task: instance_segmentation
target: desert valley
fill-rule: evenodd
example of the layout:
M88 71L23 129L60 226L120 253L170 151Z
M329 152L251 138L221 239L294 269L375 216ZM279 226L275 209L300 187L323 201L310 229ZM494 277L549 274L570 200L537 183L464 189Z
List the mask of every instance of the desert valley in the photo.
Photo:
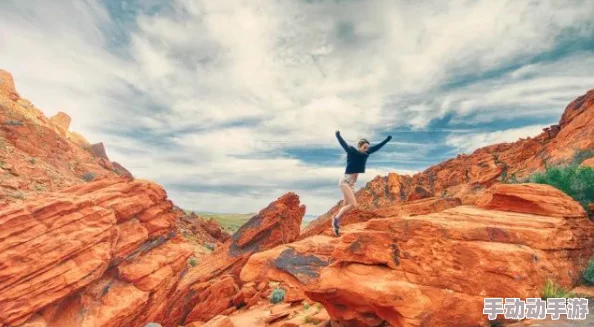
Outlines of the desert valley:
M334 237L330 222L340 203L302 229L305 206L296 193L281 194L234 233L226 233L214 220L187 213L169 199L166 190L154 182L135 178L133 172L108 158L109 144L90 144L84 136L69 130L70 118L65 112L49 118L18 92L10 72L0 71L0 327L110 327L319 326L369 327L374 326L488 326L518 324L509 320L489 321L482 311L484 297L518 298L547 297L551 288L586 297L594 295L594 288L588 285L586 269L594 269L594 222L590 219L594 208L586 197L576 198L549 183L534 182L533 175L563 166L588 175L594 165L594 90L577 95L554 126L544 126L540 135L510 143L496 144L445 161L412 176L393 174L378 176L355 193L360 206L345 216L342 236ZM590 185L582 185L583 192L591 192Z

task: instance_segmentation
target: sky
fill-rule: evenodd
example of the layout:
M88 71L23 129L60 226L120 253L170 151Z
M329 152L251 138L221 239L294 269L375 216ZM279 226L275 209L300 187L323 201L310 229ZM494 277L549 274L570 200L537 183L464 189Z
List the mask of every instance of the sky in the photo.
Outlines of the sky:
M544 127L556 123L567 104L594 86L594 1L391 0L277 0L196 0L62 1L6 0L0 1L0 67L13 73L18 91L49 116L63 110L72 117L71 129L84 135L91 143L104 142L110 160L119 162L139 178L154 180L165 187L171 200L185 209L215 212L256 212L287 192L297 192L309 215L321 215L343 198L337 185L345 166L345 154L333 134L338 129L351 145L361 136L375 143L392 134L393 140L369 158L366 173L359 177L358 187L377 176L391 173L412 174L461 153L469 154L481 146L537 135Z

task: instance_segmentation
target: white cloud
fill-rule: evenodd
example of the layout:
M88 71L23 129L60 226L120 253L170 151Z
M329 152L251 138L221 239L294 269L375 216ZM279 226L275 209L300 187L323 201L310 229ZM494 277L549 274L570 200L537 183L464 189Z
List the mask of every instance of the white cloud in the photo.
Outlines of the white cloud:
M461 135L449 136L446 140L446 144L456 148L463 153L467 153L468 154L479 148L489 145L501 143L509 143L517 141L521 138L535 137L543 131L543 125L534 125L524 127L484 133L478 133Z
M169 189L173 199L181 205L207 210L209 206L224 211L254 211L287 190L299 191L312 213L321 213L341 197L333 187L343 170L341 151L333 134L339 128L350 143L363 136L379 142L388 127L409 126L422 131L432 120L452 115L452 123L478 124L495 120L557 116L566 104L594 83L594 59L585 55L522 66L491 80L473 80L465 88L446 89L443 83L522 62L528 57L555 49L563 39L591 36L594 2L466 1L397 2L385 0L358 2L277 2L254 0L228 2L179 0L170 2L144 1L135 20L123 23L98 2L82 1L58 7L17 1L0 3L0 58L3 68L13 72L19 91L50 116L60 109L73 116L72 127L94 142L105 141L109 156L130 169L135 175L162 183L217 187L240 185L268 187L268 192L230 199L213 193L194 194L184 189ZM321 168L314 161L290 159L279 150L297 146L312 149L335 147L337 159ZM381 159L414 162L420 156L435 156L433 145L422 139L418 147L399 152L386 152L405 144L389 144L382 152ZM472 139L451 136L446 143L464 150L506 138L508 134L483 133ZM327 181L329 187L322 190L298 187L308 181ZM155 16L147 11L158 5L169 7ZM373 171L373 159L365 179L389 170ZM513 133L530 132L533 125Z

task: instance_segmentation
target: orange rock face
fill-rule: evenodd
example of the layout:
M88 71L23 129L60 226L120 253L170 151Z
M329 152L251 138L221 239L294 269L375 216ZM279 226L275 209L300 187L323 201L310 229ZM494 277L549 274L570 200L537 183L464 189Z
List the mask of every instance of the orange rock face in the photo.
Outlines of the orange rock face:
M50 118L50 122L56 126L58 133L64 137L68 136L68 131L71 121L71 117L65 113L61 112L59 112L54 116Z
M113 167L117 174L118 173L120 176L124 176L132 179L134 178L130 171L129 171L117 162L112 162Z
M120 179L105 179L45 195L20 206L16 204L0 210L0 326L19 325L30 319L43 320L46 326L139 326L161 312L165 307L168 292L172 289L180 273L187 267L187 260L193 248L172 238L176 235L171 233L176 217L163 189L157 185L146 181L128 181Z
M36 108L28 101L20 97L16 92L13 79L9 73L0 70L0 208L11 203L21 203L40 194L57 191L64 188L85 183L89 180L96 180L104 178L114 178L118 176L109 162L95 157L89 152L86 140L78 134L68 132L70 117L64 113L60 113L50 119L46 118L40 110Z
M206 327L233 327L235 326L229 317L223 316L217 316L204 325L201 326Z
M461 201L457 198L426 198L420 200L390 205L374 209L360 210L356 209L348 212L341 218L341 227L349 224L367 221L375 218L425 214L437 212L460 205ZM322 234L332 235L331 226L332 214L327 214L320 217L316 220L310 223L301 233L299 239L303 239L312 236Z
M253 217L234 234L231 239L218 248L195 267L187 272L181 279L172 295L167 315L162 317L166 327L173 327L179 324L188 324L192 322L205 322L220 314L224 315L233 311L238 307L244 304L240 290L242 286L239 277L239 273L251 255L257 252L267 250L282 244L293 242L298 237L301 223L305 210L305 206L301 205L296 194L288 193L272 203Z
M14 82L12 75L8 72L0 69L0 94L6 96L9 100L13 101L17 101L20 97L16 90Z
M385 321L394 326L476 326L487 321L482 311L484 297L539 297L548 277L567 288L578 282L586 259L591 256L594 243L594 224L586 216L582 207L563 193L547 185L496 185L478 201L480 206L460 206L424 215L380 218L346 226L341 237L315 236L253 255L240 273L243 283L257 283L262 280L279 281L289 289L301 289L309 299L323 303L332 319L346 326L376 326Z

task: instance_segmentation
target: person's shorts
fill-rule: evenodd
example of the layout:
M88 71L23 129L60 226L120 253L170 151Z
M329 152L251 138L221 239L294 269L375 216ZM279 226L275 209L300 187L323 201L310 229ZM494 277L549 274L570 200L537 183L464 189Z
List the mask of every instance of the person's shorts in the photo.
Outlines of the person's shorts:
M340 180L338 185L341 186L344 184L348 185L353 189L354 189L356 181L357 181L357 175L351 174L345 174Z

